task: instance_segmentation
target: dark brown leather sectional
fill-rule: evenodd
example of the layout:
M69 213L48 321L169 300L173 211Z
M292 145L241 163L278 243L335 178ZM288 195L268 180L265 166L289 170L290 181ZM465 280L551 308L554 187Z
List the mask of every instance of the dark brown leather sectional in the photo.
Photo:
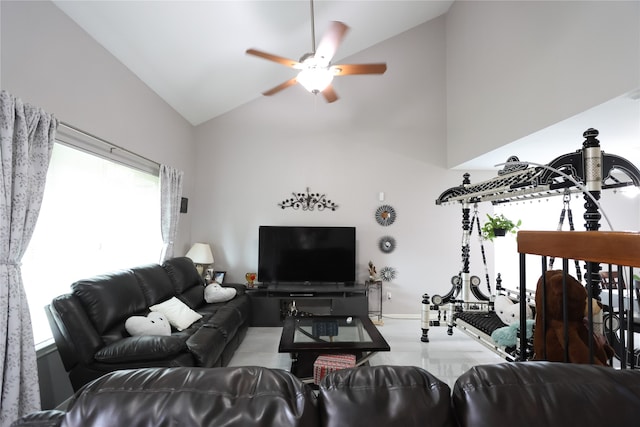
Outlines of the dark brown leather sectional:
M256 367L212 368L158 368L113 372L89 384L76 395L66 411L42 411L28 415L15 422L13 427L93 427L104 426L259 427L263 426L292 427L396 426L405 427L527 427L608 426L637 425L640 414L640 370L618 370L605 367L547 362L507 362L473 367L458 378L453 388L421 368L406 366L380 366L346 369L329 374L321 382L318 394L287 371Z
M226 366L245 335L250 323L250 302L243 285L236 285L237 296L231 300L223 303L206 303L204 299L204 283L190 258L180 257L167 260L162 265L152 264L119 271L76 282L71 285L71 293L57 297L45 308L58 350L73 387L76 391L86 383L111 371L134 368L191 366L212 367ZM178 331L173 328L170 336L130 336L125 329L125 322L129 317L148 314L150 306L167 300L175 296L200 315L201 319L182 331Z

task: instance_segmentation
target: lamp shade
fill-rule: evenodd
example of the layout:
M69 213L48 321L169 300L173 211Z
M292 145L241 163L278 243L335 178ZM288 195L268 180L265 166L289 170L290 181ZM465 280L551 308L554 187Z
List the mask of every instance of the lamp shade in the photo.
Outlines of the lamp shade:
M191 248L185 256L189 258L196 264L213 264L214 260L211 249L209 244L203 243L195 243Z

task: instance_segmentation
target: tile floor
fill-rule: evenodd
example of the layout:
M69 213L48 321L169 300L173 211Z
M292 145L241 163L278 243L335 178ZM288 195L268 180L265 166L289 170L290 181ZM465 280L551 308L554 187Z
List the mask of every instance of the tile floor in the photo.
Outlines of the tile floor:
M468 336L463 332L454 328L453 336L446 335L446 326L429 328L430 343L420 342L421 332L419 319L401 319L385 317L383 326L377 327L390 345L391 352L379 352L370 359L371 365L409 365L422 367L452 387L457 377L473 366L483 364L506 363L505 360ZM290 370L290 354L277 352L281 331L280 327L251 327L228 366L238 366L255 365Z

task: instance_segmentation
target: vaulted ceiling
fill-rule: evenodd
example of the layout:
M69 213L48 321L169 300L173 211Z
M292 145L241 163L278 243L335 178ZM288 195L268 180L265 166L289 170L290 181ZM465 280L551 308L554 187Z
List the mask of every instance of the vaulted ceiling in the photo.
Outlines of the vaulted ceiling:
M207 1L77 1L53 0L57 6L193 125L197 125L259 97L261 93L295 76L294 70L244 53L249 47L297 60L304 54L312 51L311 2L306 0L282 1L261 0ZM336 1L314 0L316 45L331 21L341 21L351 27L332 62L349 56L446 13L453 1Z
M274 1L270 0L198 1L80 1L52 0L58 7L194 126L230 111L259 97L261 93L293 77L295 70L244 53L246 49L253 48L296 60L312 50L311 3L306 0ZM577 149L575 129L588 128L594 123L604 124L606 131L606 151L622 155L640 165L640 91L625 95L459 166L464 169L487 169L517 152L523 159L532 158L542 150L564 153ZM316 45L330 21L343 21L351 27L334 58L334 63L446 13L454 1L354 0L314 0L314 9Z

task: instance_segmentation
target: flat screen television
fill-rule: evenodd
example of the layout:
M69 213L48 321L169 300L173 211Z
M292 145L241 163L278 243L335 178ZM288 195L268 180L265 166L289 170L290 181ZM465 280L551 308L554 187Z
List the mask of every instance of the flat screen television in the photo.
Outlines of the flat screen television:
M356 246L355 227L322 227L288 226L259 226L259 247L258 280L263 283L307 283L311 284L332 283L354 284L356 279Z

